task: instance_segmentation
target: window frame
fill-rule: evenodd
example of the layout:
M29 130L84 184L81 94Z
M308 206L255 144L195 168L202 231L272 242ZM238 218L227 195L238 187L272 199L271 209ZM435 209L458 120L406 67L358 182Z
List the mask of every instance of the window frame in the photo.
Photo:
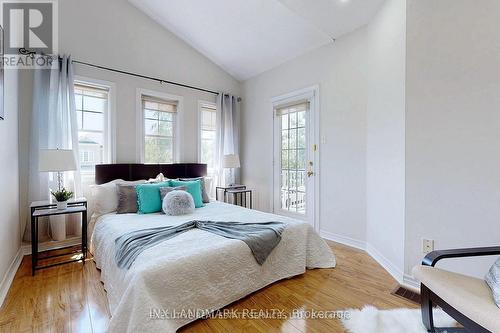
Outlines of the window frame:
M217 114L216 103L202 100L198 101L198 122L197 131L198 137L197 146L197 157L198 163L202 163L201 158L202 137L201 133L202 129L201 127L202 119L202 114L203 108L213 108L217 116ZM215 145L217 145L217 128L216 130ZM215 157L215 153L214 151L214 155Z
M136 132L136 159L141 163L145 163L145 120L142 99L143 96L148 96L162 100L176 102L177 104L174 126L174 146L173 163L179 163L181 160L181 154L180 156L182 138L180 129L182 128L183 120L183 114L184 100L183 96L175 95L163 92L156 91L140 88L136 88L136 123L140 124Z
M78 85L84 85L101 89L106 89L108 92L108 97L107 110L105 110L103 129L104 144L103 145L103 163L109 163L111 164L116 163L116 86L114 82L106 81L83 76L75 75L73 82L73 86ZM90 173L85 173L85 175L90 175Z

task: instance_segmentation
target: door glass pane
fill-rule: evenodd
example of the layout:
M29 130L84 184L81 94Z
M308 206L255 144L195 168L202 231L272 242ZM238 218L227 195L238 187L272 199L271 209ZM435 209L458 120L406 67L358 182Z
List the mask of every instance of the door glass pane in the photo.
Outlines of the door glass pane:
M300 170L305 170L306 168L306 153L305 149L301 149L297 150L297 169Z
M306 112L302 110L298 112L292 107L278 115L280 119L281 149L281 161L280 165L281 171L281 185L280 189L281 197L281 209L292 212L302 214L306 214L306 176L307 158L306 147L307 143Z
M297 126L297 112L291 112L290 114L289 112L290 124L290 128L296 128Z
M282 172L288 170L288 161L289 163L288 154L288 150L282 150L282 159L281 164Z
M287 129L289 128L288 119L288 114L285 114L281 116L281 128L283 129Z
M304 149L306 148L306 129L304 128L299 128L297 134L297 148L301 148Z
M302 111L297 113L297 119L298 127L305 127L306 119L305 120L306 115L306 112L304 111Z
M295 129L290 129L289 132L289 149L296 149L297 147L297 130Z
M283 130L281 131L282 135L282 138L281 149L288 149L288 139L289 131L287 130Z

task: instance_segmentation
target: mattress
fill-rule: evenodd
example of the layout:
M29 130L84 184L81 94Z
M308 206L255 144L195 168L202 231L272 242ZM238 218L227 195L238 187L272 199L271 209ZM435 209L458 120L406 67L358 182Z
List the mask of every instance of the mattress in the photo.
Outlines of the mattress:
M96 265L101 271L101 279L105 287L112 317L107 332L174 332L182 326L210 312L221 308L276 281L304 273L307 268L334 268L335 258L331 250L307 222L218 202L213 202L195 210L194 214L179 216L169 216L162 214L106 214L92 221L91 247ZM128 232L141 229L180 224L192 220L230 221L255 223L274 221L284 222L286 226L280 242L274 249L262 266L257 263L248 246L242 241L222 237L202 230L194 229L149 248L139 255L130 269L118 269L115 260L115 239Z

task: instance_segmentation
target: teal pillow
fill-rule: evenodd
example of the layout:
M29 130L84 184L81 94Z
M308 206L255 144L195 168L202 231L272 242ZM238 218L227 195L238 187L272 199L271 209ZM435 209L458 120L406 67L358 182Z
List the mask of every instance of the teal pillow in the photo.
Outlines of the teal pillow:
M170 186L170 181L158 183L148 184L141 184L136 186L137 197L138 211L139 214L145 214L158 212L162 210L162 205L160 193L160 187Z
M195 206L197 208L203 207L202 191L201 186L201 180L187 181L181 181L171 180L170 182L172 187L184 186L187 188L187 192L191 194L194 200Z

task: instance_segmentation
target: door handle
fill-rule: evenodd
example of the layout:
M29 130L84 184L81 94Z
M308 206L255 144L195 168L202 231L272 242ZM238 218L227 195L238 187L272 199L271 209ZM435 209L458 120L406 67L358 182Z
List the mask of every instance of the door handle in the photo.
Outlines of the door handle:
M310 160L308 164L309 166L309 170L307 172L307 177L310 177L314 175L313 168L313 162L311 161Z

